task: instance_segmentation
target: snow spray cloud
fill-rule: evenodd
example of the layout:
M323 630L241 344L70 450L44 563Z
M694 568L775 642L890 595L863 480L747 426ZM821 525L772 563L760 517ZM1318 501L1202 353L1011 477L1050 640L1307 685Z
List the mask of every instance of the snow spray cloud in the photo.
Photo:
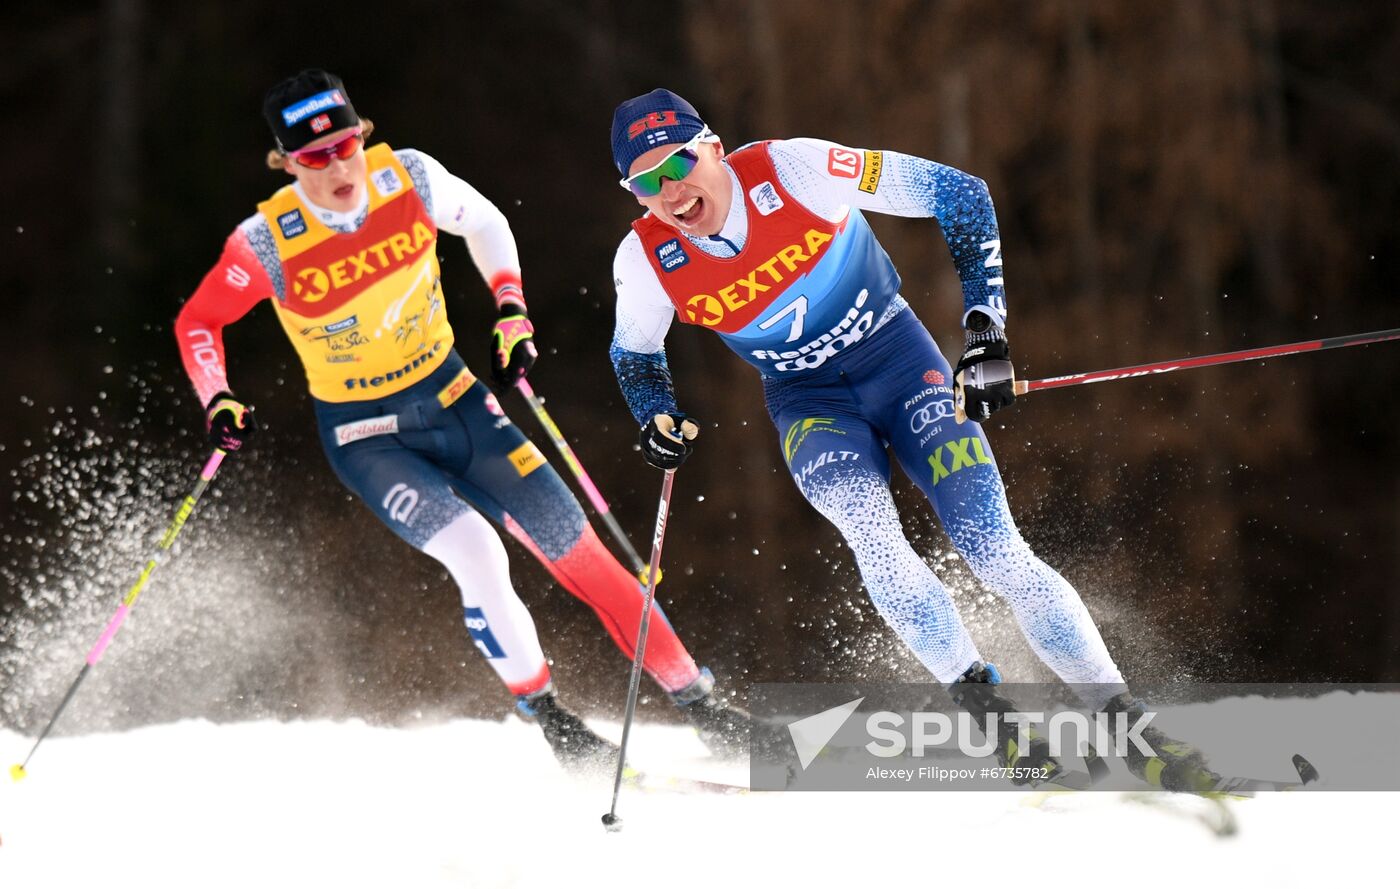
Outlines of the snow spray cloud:
M114 424L99 406L83 409L30 406L54 417L41 440L3 443L12 453L24 449L4 494L10 502L0 526L0 726L37 732L83 663L84 655L148 558L207 455L204 442L171 417L157 416L173 401L167 392L154 392L144 375L128 377L137 406L135 419ZM284 523L249 521L249 498L225 498L223 490L233 483L249 490L275 490L264 463L242 457L216 479L116 641L55 729L57 734L113 729L189 717L220 720L295 715L297 694L285 677L287 652L319 647L324 630L291 612L286 590L303 595L316 584L277 554L286 547Z
M1400 717L1400 685L1166 685L1134 688L1130 706L1086 707L1080 701L1104 701L1123 688L1057 684L993 685L999 704L980 708L955 688L926 684L867 683L822 685L760 684L751 688L750 705L757 724L751 740L751 787L756 790L997 790L1002 789L1139 790L1151 787L1237 795L1293 789L1400 790L1400 770L1389 753Z

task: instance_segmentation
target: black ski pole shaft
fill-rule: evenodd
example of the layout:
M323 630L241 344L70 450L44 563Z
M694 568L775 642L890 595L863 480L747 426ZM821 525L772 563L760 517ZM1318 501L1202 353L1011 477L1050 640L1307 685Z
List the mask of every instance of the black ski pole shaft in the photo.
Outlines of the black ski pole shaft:
M652 613L662 549L667 523L675 470L667 469L664 475L647 575L648 579L644 603L631 672L610 811L601 818L607 830L619 830L621 822L616 813L622 780L624 775L627 748L632 724L634 720L650 619Z

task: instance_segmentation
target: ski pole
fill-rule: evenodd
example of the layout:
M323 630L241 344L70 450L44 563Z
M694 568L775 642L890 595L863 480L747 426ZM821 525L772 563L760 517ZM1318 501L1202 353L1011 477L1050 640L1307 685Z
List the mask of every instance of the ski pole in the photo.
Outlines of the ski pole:
M608 831L615 832L621 830L621 819L615 814L625 767L627 746L636 708L650 618L654 601L663 541L665 533L675 470L667 469L664 474L647 576L647 587L631 672L610 812L602 816L602 822Z
M1017 397L1037 391L1158 374L1181 370L1276 357L1293 354L1400 340L1400 329L1391 329L1259 348L1136 365L1101 371L1080 373L1029 381L1016 381L1014 387ZM956 412L958 423L966 418L959 407Z
M516 386L526 399L535 415L550 437L561 457L571 470L609 531L622 548L633 571L643 583L647 583L646 566L612 513L608 504L579 461L574 452L545 408L542 401L535 393L527 380L521 379Z
M216 449L205 464L194 488L184 500L159 542L157 550L152 555L86 658L86 662L22 763L11 766L10 775L15 782L27 776L27 766L40 745L50 732L90 671L100 660L156 568L162 561L191 514L196 504L212 480L226 454L223 449Z

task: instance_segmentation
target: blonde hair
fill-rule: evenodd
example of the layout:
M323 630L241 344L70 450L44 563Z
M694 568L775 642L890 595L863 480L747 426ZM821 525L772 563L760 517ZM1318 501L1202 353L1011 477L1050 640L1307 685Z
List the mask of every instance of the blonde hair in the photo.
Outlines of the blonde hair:
M276 171L284 170L288 152L276 147L267 152L265 159L265 164L268 169ZM374 131L374 124L370 119L361 117L359 121L361 128L361 136L366 144Z

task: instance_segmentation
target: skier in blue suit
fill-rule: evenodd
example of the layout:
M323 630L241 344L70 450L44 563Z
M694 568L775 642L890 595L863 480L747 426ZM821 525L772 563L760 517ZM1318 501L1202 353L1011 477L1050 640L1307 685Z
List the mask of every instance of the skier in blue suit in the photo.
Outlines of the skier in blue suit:
M889 446L902 469L928 497L957 550L980 582L1007 601L1035 653L1096 710L1140 712L1080 596L1066 580L1031 551L1012 519L993 451L979 423L1014 402L1001 243L993 205L985 182L954 168L894 151L858 149L807 138L754 143L728 154L689 102L665 89L620 104L612 125L612 153L623 183L647 211L621 242L614 262L618 316L610 354L627 404L640 425L643 456L656 467L675 468L692 451L699 426L678 408L663 344L673 320L710 329L759 372L786 464L803 496L840 531L855 557L868 592L881 615L961 705L979 717L1015 707L994 689L1000 675L981 656L944 585L905 538L889 487ZM964 290L965 351L952 367L900 292L900 275L862 216L862 211L936 219L950 250ZM1213 778L1199 752L1150 728L1157 756L1130 756L1129 766L1140 777L1170 789L1201 789ZM997 749L1003 765L1029 767L1051 776L1063 769L1040 738L1018 751L1013 737ZM964 408L971 424L955 421L955 404Z

